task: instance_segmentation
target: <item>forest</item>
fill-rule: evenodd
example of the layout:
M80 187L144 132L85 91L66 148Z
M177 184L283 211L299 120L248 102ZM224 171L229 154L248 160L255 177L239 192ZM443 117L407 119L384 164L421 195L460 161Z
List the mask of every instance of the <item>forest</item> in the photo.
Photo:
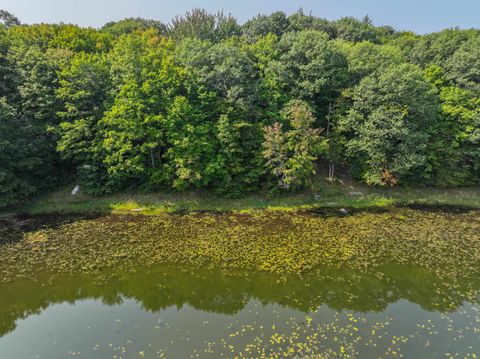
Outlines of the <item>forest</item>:
M448 29L435 33L422 35L385 26L375 26L368 16L362 19L347 17L331 21L300 11L289 16L282 12L256 16L241 25L233 16L194 9L166 24L153 20L134 18L108 23L98 29L66 24L43 24L25 25L5 10L0 10L0 208L73 180L89 193L97 195L133 189L152 191L184 191L201 187L232 198L254 191L296 191L308 186L320 170L332 181L341 167L354 179L371 186L425 186L454 187L479 185L480 179L480 29Z

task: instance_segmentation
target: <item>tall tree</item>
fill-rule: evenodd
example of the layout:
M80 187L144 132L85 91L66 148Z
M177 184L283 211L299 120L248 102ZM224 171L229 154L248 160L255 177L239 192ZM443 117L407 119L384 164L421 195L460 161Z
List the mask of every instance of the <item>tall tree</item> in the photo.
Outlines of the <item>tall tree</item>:
M187 189L190 187L203 187L210 184L212 176L209 167L212 160L215 146L214 135L214 129L202 112L195 109L184 96L178 96L173 101L168 110L165 123L167 148L165 156L166 162L164 167L173 188L179 190Z
M216 141L218 141L218 149L214 160L209 168L213 173L213 185L216 191L236 198L246 191L257 189L262 176L264 175L263 162L260 151L262 144L262 128L260 124L236 118L235 114L222 114L218 122L216 129Z
M480 93L480 36L478 37L474 37L465 42L452 56L446 63L446 68L447 78L452 81L460 87Z
M399 48L389 45L379 45L366 41L354 44L343 42L339 43L340 48L344 51L348 60L349 78L351 84L356 84L365 77L368 76L377 71L382 71L382 69L399 65L406 62Z
M265 138L263 146L263 155L266 161L267 168L272 175L277 178L278 187L287 190L300 188L308 184L313 174L315 174L315 163L319 154L325 150L325 143L320 136L321 130L314 128L315 120L313 113L309 106L305 102L298 100L292 100L285 108L283 112L283 121L284 125L277 122L273 125L265 128ZM285 126L287 130L282 129Z
M21 23L19 19L15 16L7 11L2 9L0 9L0 24L7 28L17 25L21 25Z
M253 18L249 20L243 25L242 30L244 35L249 41L253 42L259 37L265 36L269 34L280 36L287 32L290 25L288 18L284 12L279 11L271 14L267 15L260 14Z
M234 17L230 15L226 15L221 11L216 14L209 13L203 9L196 8L181 16L176 16L172 21L168 29L170 36L177 41L188 38L197 38L203 40L208 40L213 42L217 42L230 37L240 35L240 27Z
M136 31L141 30L155 29L157 31L162 34L167 34L167 26L160 21L140 18L126 18L119 21L109 22L104 25L101 30L110 34L117 37L124 34L129 34Z
M109 65L104 54L93 54L79 53L71 61L60 73L60 87L57 92L57 97L62 101L64 108L58 114L62 121L58 127L59 138L57 144L57 149L65 160L70 161L87 190L93 193L101 193L106 177L106 169L102 162L103 157L98 123L103 117L105 112L110 106L111 99L109 95L111 88L111 83L109 73Z
M429 180L427 156L427 146L430 128L437 119L438 109L437 105L438 101L432 87L425 79L419 69L411 65L404 64L377 72L365 78L355 87L350 96L350 104L341 118L338 130L344 134L347 154L356 166L357 175L364 179L367 183L379 185L402 183L414 180L418 182L425 182Z
M429 158L431 163L434 185L453 186L475 184L480 181L480 98L478 92L458 87L451 81L447 80L444 70L436 65L432 65L426 69L426 76L437 89L441 103L441 111L439 119L432 128L432 139L429 143Z
M294 31L315 30L324 32L328 34L330 38L335 38L337 35L337 30L334 24L328 20L316 17L311 14L307 15L304 13L303 9L299 9L296 13L293 14L288 18L289 22L289 31Z
M8 53L11 45L11 42L8 36L7 30L0 25L0 97L10 97L14 95L15 90L15 71L13 65L8 57Z
M0 168L0 208L13 203L25 197L34 193L37 189L37 185L34 171L40 166L43 160L35 155L35 147L32 143L33 137L31 126L20 118L13 107L8 104L5 98L0 98L0 163L2 164Z
M272 71L275 71L284 89L292 98L298 98L307 101L312 105L317 116L324 117L327 113L329 104L334 101L346 84L347 80L347 61L345 57L333 42L329 41L328 36L324 33L311 30L295 33L288 33L280 40L279 45L281 54L279 60L271 63Z
M44 51L37 47L27 47L23 46L10 48L8 59L15 67L15 83L17 91L10 103L15 103L15 107L23 125L28 127L32 135L30 146L36 150L31 152L37 159L38 166L32 170L31 175L33 181L37 181L37 188L55 185L61 178L63 166L56 151L56 134L50 129L60 123L57 113L61 108L61 103L55 94L59 86L58 71L67 64L72 52L60 49L51 49Z
M410 60L412 62L424 68L432 64L444 67L446 63L461 46L471 39L479 37L480 33L478 30L461 30L457 28L455 29L448 29L423 36L417 36L414 44L406 54Z
M351 17L345 17L340 19L335 22L336 31L339 38L356 43L356 42L369 41L374 43L378 43L379 41L376 30L372 23L371 19L367 15L361 20Z
M105 153L104 163L109 173L109 181L108 186L112 189L124 188L134 183L146 186L159 186L162 178L162 162L165 149L165 133L164 120L170 105L178 94L182 86L184 71L175 65L173 56L174 50L172 41L157 36L155 31L138 34L132 34L122 38L117 44L111 55L112 66L111 71L118 68L118 73L113 79L115 97L113 104L99 123L103 149ZM130 66L121 67L121 64L126 63Z

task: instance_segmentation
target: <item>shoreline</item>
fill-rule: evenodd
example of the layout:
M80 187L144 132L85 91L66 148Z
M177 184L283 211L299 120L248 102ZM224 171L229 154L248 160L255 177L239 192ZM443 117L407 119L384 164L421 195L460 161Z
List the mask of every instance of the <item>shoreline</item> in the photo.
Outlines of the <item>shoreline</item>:
M328 184L317 188L296 193L271 196L263 194L252 194L237 198L230 198L205 191L193 191L181 193L158 192L152 193L128 192L96 197L83 193L73 196L69 187L58 191L42 195L1 211L0 216L10 214L90 213L117 214L135 213L147 215L194 213L248 213L256 211L291 212L318 211L337 211L342 208L349 210L386 208L391 207L433 207L456 210L460 209L475 210L480 209L480 188L405 188L383 189L367 187L356 187L333 184ZM362 195L350 195L353 191Z

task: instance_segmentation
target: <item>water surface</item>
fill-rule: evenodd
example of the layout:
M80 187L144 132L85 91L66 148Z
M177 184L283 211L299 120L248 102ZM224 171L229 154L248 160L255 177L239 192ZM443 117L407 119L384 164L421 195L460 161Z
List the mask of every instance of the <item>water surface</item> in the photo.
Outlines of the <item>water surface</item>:
M239 272L231 273L213 269L187 269L175 266L160 266L156 268L140 269L135 273L106 273L102 275L74 277L66 276L50 280L46 274L34 281L24 279L1 286L0 329L0 357L5 359L32 358L146 358L231 357L238 356L257 357L263 354L280 357L317 353L329 356L369 358L374 357L410 357L437 358L447 355L464 358L480 352L480 307L476 301L470 302L464 299L471 296L471 291L480 289L480 280L473 277L466 287L458 286L444 292L435 290L442 285L440 280L426 270L409 266L385 266L369 274L324 267L303 276L280 277L272 274Z
M474 358L480 355L480 283L478 213L431 213L407 210L390 213L360 213L347 218L329 218L316 215L262 215L258 217L227 217L207 216L155 218L133 217L114 217L65 220L44 226L31 225L11 227L15 235L0 245L0 355L1 359L36 358L207 358L232 357L399 358ZM235 256L246 256L242 245L254 251L264 247L259 256L267 259L268 266L254 257L234 261ZM177 264L167 264L162 250L175 251L175 245L183 249L176 254ZM238 251L222 252L216 248L240 246ZM186 257L187 251L203 253L204 257ZM241 270L239 263L259 267ZM306 270L297 270L301 260ZM201 265L206 257L211 265Z

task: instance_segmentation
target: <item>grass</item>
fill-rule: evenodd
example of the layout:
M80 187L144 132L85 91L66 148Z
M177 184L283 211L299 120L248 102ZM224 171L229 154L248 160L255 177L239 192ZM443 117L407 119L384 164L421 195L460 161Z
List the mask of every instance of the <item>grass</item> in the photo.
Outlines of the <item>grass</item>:
M317 181L310 189L302 192L272 196L261 194L249 194L239 198L229 198L204 191L192 191L184 193L151 193L129 192L119 193L107 196L95 197L82 193L73 197L70 193L72 188L65 188L52 193L40 196L14 208L10 208L8 212L22 212L35 214L65 212L72 213L127 213L135 212L152 215L163 213L196 211L247 212L255 210L290 211L320 207L331 208L364 208L419 204L424 205L447 205L480 208L480 188L443 189L437 188L404 188L384 189L368 187L340 181L333 183L325 181ZM351 192L361 192L362 195L352 195Z

